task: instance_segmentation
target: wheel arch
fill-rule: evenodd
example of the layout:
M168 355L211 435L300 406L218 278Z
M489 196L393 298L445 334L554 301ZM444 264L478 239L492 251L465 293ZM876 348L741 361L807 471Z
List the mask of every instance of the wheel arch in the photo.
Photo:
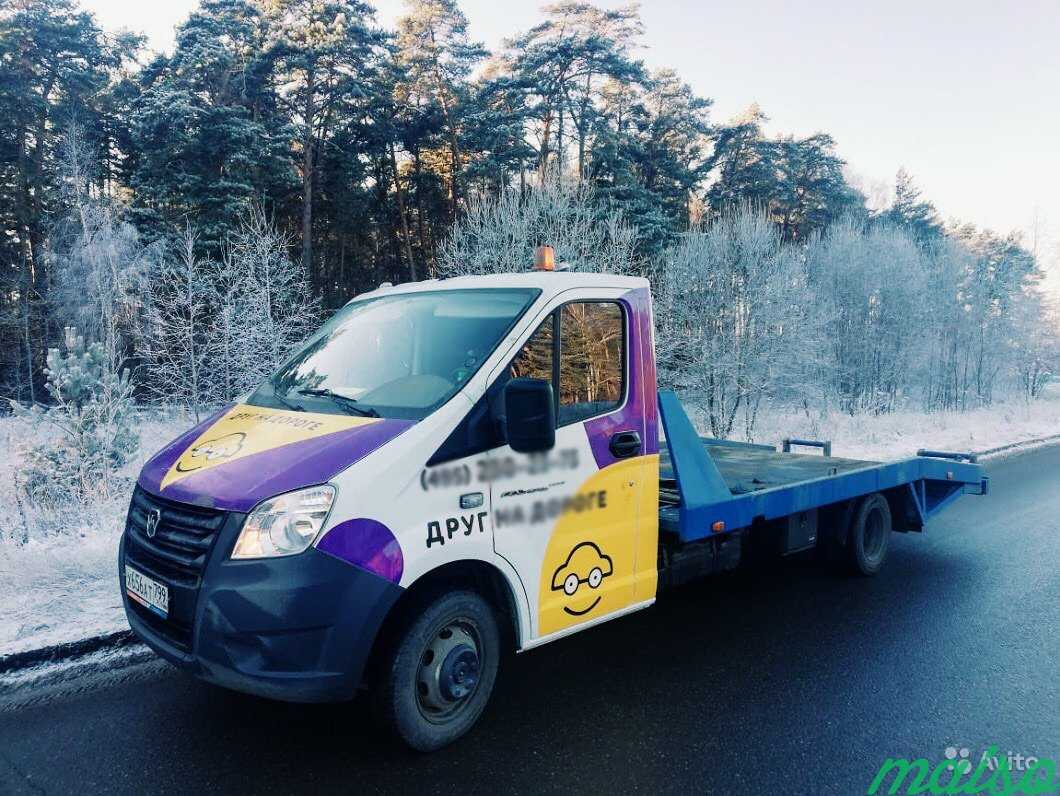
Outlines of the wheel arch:
M495 610L504 650L518 650L524 640L524 629L529 627L526 604L516 592L516 587L498 565L479 559L461 559L442 564L422 574L406 588L384 618L370 657L369 671L373 672L387 650L396 633L420 610L425 602L445 592L460 590L471 590L481 595Z

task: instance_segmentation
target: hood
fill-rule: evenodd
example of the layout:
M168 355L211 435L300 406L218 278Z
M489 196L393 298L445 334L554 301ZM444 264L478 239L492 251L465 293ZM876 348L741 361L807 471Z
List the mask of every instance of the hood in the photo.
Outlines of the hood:
M147 491L179 502L245 512L265 498L307 486L323 483L412 426L414 421L292 411L238 404L217 413L179 437L153 456L144 466L137 483Z

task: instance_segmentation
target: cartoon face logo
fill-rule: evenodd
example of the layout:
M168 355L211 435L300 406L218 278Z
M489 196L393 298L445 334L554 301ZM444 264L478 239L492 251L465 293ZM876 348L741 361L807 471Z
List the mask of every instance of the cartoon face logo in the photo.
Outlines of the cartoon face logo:
M568 598L568 604L563 606L563 611L572 616L582 616L593 610L600 603L601 595L593 593L600 587L603 579L613 574L613 563L611 557L603 553L597 545L591 542L582 542L573 548L564 563L553 574L551 589L555 591L563 591ZM588 587L588 593L581 589L582 585ZM583 592L582 596L575 598L579 591Z
M192 448L177 461L176 470L182 473L193 472L209 463L213 463L220 459L230 458L240 451L247 434L243 432L236 432L218 438L201 443Z

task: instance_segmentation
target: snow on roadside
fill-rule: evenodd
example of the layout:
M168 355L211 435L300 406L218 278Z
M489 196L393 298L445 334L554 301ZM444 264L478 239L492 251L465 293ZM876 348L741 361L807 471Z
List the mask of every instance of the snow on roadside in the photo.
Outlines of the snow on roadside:
M14 486L19 448L29 442L32 429L24 419L0 418L0 449L8 453L0 459L0 656L126 629L117 579L117 549L129 497L125 495L70 518L67 533L15 545L11 538L21 522ZM900 412L885 416L851 416L835 413L810 417L799 413L779 413L761 418L754 441L778 444L785 436L832 440L835 456L884 461L910 457L920 448L977 451L1060 433L1060 389L1055 389L1044 399L1033 404L1014 402L963 413L937 413ZM142 441L140 453L125 469L131 484L144 461L158 448L194 423L188 416L145 416L140 428Z
M942 412L927 414L921 412L903 411L881 416L863 415L853 416L838 412L808 416L804 413L778 413L762 418L755 431L754 441L778 446L785 437L831 441L833 456L874 461L891 461L915 456L918 449L966 452L983 451L1006 445L1060 434L1060 384L1040 400L1032 403L1015 401L965 412Z
M22 536L24 521L14 478L21 459L18 452L32 442L33 428L24 418L4 417L0 419L0 449L6 453L0 460L0 656L127 629L117 582L117 549L130 496L123 495L96 505L87 511L72 510L63 533L32 537L21 545L12 541ZM131 486L144 461L168 441L193 424L193 420L180 414L146 415L140 425L141 449L123 471Z

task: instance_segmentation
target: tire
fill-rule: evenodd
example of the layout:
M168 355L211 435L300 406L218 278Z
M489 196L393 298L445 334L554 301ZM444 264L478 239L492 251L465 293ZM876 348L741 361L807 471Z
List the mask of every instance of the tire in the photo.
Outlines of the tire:
M373 692L374 709L378 719L410 747L421 752L434 751L456 741L474 726L487 704L496 679L501 647L498 627L492 608L480 595L471 591L454 591L426 600L394 637Z
M864 576L872 576L878 573L884 564L888 552L892 526L891 513L886 499L878 492L861 499L854 511L850 523L847 546L848 566L853 573Z

